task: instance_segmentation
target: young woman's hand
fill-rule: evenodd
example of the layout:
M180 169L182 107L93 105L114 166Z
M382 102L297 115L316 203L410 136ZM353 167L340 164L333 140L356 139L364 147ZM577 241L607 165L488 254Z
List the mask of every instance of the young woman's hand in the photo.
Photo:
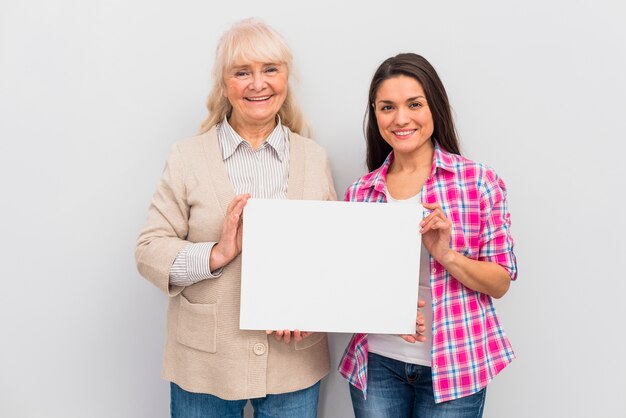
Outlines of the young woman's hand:
M243 231L242 219L243 209L250 197L250 194L243 194L235 197L228 206L221 233L220 239L216 245L212 249L209 259L209 263L211 271L216 270L228 264L241 252L242 246L242 229Z
M399 336L406 341L411 343L420 342L425 342L426 338L424 334L426 329L425 319L420 309L425 306L425 301L421 300L418 300L418 307L416 317L416 334L402 334Z
M510 277L507 271L501 266L494 262L470 259L450 248L450 240L453 222L447 218L438 203L422 205L432 212L420 222L422 238L422 242L432 257L436 260L456 279L470 289L498 298L502 297L508 290L510 285Z
M450 240L452 229L452 222L444 214L439 203L435 203L429 204L423 204L424 208L430 210L430 214L423 219L420 223L421 228L420 232L422 235L422 242L432 257L440 263L445 265L447 260L453 251L450 247Z

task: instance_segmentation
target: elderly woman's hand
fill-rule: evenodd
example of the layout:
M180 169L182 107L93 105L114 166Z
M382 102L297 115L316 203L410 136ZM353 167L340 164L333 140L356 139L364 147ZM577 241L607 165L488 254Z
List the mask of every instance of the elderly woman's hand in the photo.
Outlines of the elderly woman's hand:
M242 246L242 232L243 228L242 221L242 217L243 209L250 197L250 194L243 194L235 197L230 203L227 209L226 217L225 217L220 238L217 244L212 249L209 259L209 263L211 271L216 270L226 265L236 257L241 252Z
M420 342L425 342L426 338L424 335L426 328L425 321L424 317L419 308L424 307L426 302L422 300L418 300L418 307L416 317L416 334L403 334L399 336L404 339L404 340L411 343Z
M270 335L274 332L274 338L278 341L282 341L287 344L291 341L292 334L290 330L276 330L278 331L266 330L266 334ZM295 342L299 342L313 333L314 332L308 332L304 331L294 330L293 333L293 338Z

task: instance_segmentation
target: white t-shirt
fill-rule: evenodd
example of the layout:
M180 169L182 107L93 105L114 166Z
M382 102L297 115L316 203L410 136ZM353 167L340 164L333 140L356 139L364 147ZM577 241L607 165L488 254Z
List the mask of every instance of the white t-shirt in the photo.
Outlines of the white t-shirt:
M431 367L432 327L432 299L430 281L430 255L422 243L421 252L419 282L419 299L427 302L421 310L424 316L426 329L424 334L426 338L425 342L410 343L404 340L399 335L385 334L368 334L368 351L390 358L408 363L427 366ZM388 203L421 203L421 193L408 199L396 200L385 190Z

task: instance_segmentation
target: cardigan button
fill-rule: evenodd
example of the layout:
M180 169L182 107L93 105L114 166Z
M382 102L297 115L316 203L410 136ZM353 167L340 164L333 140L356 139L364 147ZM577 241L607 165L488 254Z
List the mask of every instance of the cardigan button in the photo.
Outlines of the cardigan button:
M262 343L256 343L253 348L253 352L257 355L259 356L263 355L266 351L266 346Z

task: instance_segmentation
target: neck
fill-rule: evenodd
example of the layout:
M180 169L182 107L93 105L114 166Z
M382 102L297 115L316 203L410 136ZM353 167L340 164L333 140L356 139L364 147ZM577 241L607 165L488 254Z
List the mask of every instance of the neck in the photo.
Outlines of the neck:
M408 173L425 172L429 175L431 170L434 152L434 147L431 141L429 141L413 153L404 153L394 152L394 159L390 168L390 172L395 173Z
M270 134L276 126L276 118L272 118L270 121L255 123L244 122L233 115L228 120L231 127L245 140L250 143L253 149L257 149L261 144Z

